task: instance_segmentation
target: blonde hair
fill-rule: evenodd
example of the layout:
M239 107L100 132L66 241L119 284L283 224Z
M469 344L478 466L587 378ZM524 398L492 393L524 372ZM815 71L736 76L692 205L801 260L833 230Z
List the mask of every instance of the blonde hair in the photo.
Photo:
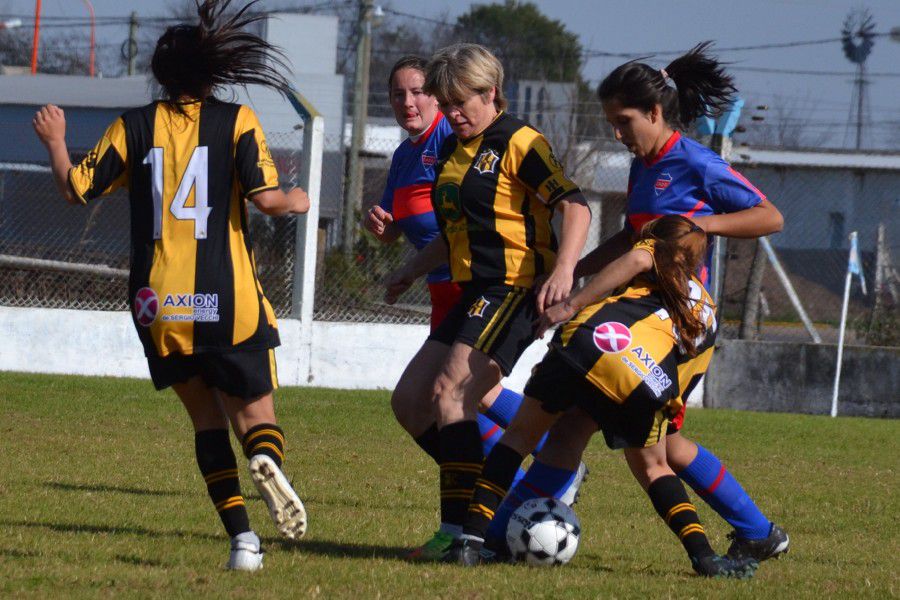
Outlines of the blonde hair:
M475 93L485 95L495 88L494 105L498 111L504 110L508 103L503 94L503 84L504 72L501 63L488 49L481 45L469 43L458 43L439 50L432 56L428 63L423 91L437 98L439 102L461 102Z

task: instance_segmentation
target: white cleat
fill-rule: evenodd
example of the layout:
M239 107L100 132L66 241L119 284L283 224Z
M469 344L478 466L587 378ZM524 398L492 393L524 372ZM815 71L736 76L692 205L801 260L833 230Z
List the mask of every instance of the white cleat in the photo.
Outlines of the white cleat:
M225 568L230 570L251 571L256 571L263 568L263 553L258 542L254 543L250 541L238 540L239 535L234 537L231 542L231 548L229 560Z
M559 500L567 505L572 506L578 502L580 495L580 490L583 483L586 480L589 470L584 462L580 462L574 478L567 490L560 496Z
M303 537L307 528L307 515L302 502L282 472L271 458L265 455L257 454L251 459L249 465L251 477L257 489L269 508L270 515L279 533L288 539L295 540Z

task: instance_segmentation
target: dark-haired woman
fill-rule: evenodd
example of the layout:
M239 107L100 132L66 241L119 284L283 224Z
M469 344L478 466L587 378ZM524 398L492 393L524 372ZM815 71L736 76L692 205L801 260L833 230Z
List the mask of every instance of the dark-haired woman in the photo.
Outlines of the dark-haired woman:
M526 384L523 407L485 462L476 484L462 538L451 547L447 560L470 566L479 564L489 519L512 481L512 474L535 443L563 412L573 407L578 419L590 421L593 432L599 426L610 449L622 449L630 469L658 513L685 547L695 571L704 576L751 578L758 564L754 559L716 556L684 487L667 462L667 422L680 412L686 386L706 371L712 354L716 326L713 302L694 275L706 251L707 241L704 231L684 216L669 215L645 225L640 239L629 252L610 263L583 288L542 314L537 331L539 336L558 323L569 321L554 334L549 351ZM556 427L550 435L564 435L564 430Z
M85 160L73 168L66 149L64 112L51 104L39 110L33 121L35 131L48 150L53 174L59 191L70 204L85 204L120 187L128 188L131 211L131 269L128 290L134 324L146 354L155 389L173 388L189 414L195 433L196 458L210 497L231 540L228 569L255 570L263 566L259 538L249 525L228 430L229 423L241 440L254 483L267 504L279 533L294 540L306 531L306 510L280 468L284 457L284 433L276 424L273 396L277 383L274 349L280 343L274 313L259 284L249 238L246 198L268 216L307 212L308 194L298 188L283 192L258 119L249 107L221 102L211 96L219 86L261 84L284 92L289 84L275 69L285 67L279 51L244 29L261 17L247 13L253 2L230 14L230 0L208 0L198 4L199 24L171 26L158 41L152 60L153 75L165 91L164 99L127 112L115 120Z
M576 271L578 277L592 274L628 250L635 234L648 221L670 213L687 216L710 235L740 238L754 238L779 231L784 223L780 212L765 196L717 154L679 133L701 115L716 112L729 106L735 93L732 79L708 52L709 44L704 42L660 70L636 61L625 63L608 75L599 86L599 95L606 118L614 129L616 137L635 155L629 176L626 227L581 260ZM786 552L790 541L785 531L767 519L715 455L681 435L685 405L669 423L666 457L671 468L735 529L729 557L751 557L761 561ZM574 470L593 428L589 421L567 414L556 425L566 436L552 434L538 458L559 468ZM705 286L710 254L700 263L700 276ZM699 382L699 377L687 383L685 398ZM503 514L508 515L514 507L504 503Z

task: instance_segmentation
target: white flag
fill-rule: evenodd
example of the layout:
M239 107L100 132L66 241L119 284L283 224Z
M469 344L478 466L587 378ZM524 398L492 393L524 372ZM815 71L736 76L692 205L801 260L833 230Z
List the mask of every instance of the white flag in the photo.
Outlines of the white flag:
M848 266L848 270L851 274L858 275L860 279L861 288L864 295L867 295L866 285L858 248L857 233L856 231L850 233L850 245L851 243Z

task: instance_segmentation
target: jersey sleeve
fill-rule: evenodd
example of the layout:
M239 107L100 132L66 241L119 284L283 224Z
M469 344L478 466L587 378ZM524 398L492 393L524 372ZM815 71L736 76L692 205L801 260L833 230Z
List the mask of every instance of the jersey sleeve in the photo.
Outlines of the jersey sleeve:
M725 161L719 160L708 164L705 171L704 180L704 189L708 203L716 213L731 213L753 207L766 199L764 194Z
M78 199L84 203L110 193L128 184L127 171L127 148L124 121L120 118L111 124L95 146L80 163L69 171L68 178L70 186Z
M512 151L514 175L515 179L532 192L543 202L549 206L554 205L569 195L580 192L580 188L564 174L563 166L553 153L549 143L543 135L533 130L527 130L534 134L529 136L515 135L510 143Z
M656 240L650 239L642 239L637 242L633 245L632 249L643 250L649 253L653 259L655 264L655 246Z
M275 189L279 187L278 175L273 158L269 150L264 132L258 119L254 112L248 106L241 106L235 125L235 168L242 192L245 197L261 191Z

